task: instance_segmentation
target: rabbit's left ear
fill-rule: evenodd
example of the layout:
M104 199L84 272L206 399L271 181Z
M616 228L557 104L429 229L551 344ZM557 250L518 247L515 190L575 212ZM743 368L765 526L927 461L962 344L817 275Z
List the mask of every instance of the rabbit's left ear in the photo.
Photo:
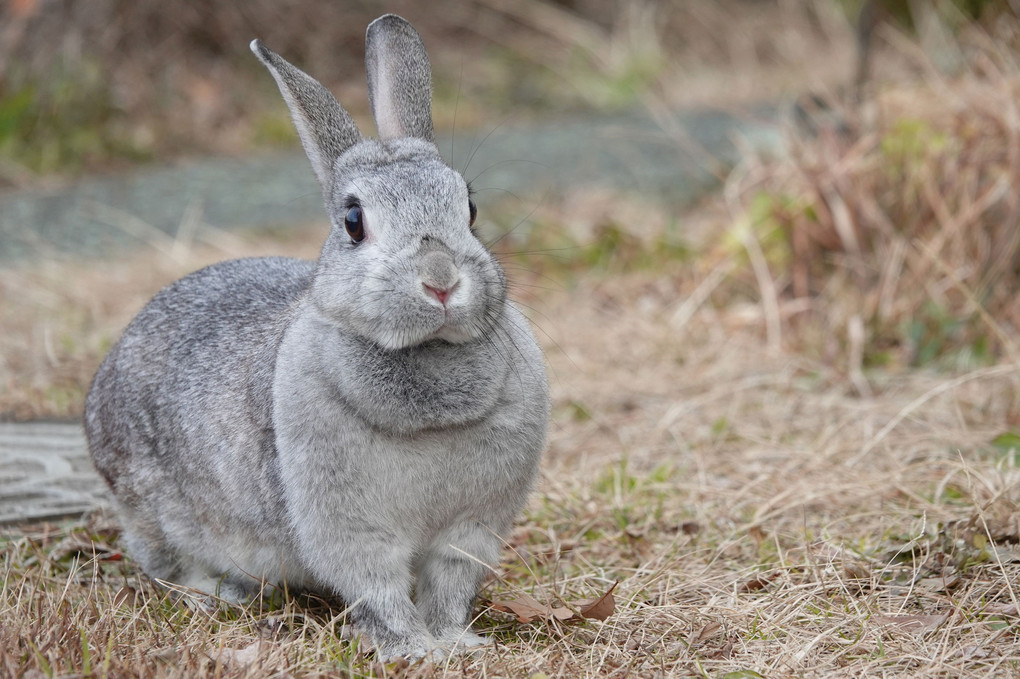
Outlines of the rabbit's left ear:
M431 68L422 39L412 26L399 16L388 14L377 19L368 26L366 40L366 58L369 96L380 139L415 137L434 143L433 123L431 113Z
M327 196L333 181L333 162L346 150L361 140L361 136L352 118L329 91L316 80L291 64L256 39L249 46L274 77L289 109L300 139L324 192Z

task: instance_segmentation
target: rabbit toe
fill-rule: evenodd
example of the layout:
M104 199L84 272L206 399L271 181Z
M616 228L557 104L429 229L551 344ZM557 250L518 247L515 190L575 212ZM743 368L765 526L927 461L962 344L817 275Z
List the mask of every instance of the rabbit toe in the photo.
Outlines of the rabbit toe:
M461 653L480 650L484 646L489 645L489 639L473 632L469 629L452 629L438 636L438 640L440 647L447 649L452 653Z

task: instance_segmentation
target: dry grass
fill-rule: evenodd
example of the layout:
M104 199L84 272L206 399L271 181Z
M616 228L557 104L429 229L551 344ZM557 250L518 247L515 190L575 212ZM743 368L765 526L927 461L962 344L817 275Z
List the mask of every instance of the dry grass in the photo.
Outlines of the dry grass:
M1020 417L1020 370L1005 364L951 377L922 373L884 378L879 395L861 400L832 371L797 356L768 353L756 328L706 307L682 323L678 282L645 274L579 282L573 291L546 295L541 307L555 394L554 419L543 481L505 556L502 581L490 583L485 595L499 599L523 590L546 602L590 596L618 580L616 614L604 623L522 625L481 608L479 623L498 643L482 656L385 671L406 676L674 676L716 676L743 670L766 676L1003 676L1020 670L1018 620L1020 456L991 442ZM384 673L337 637L343 609L292 601L276 611L230 610L213 617L174 605L138 574L129 559L119 560L109 526L42 528L5 543L0 601L0 665L12 677L33 669L57 676L92 671L95 676L312 676ZM81 536L95 537L99 557Z
M985 364L999 357L1019 358L1020 306L1016 292L1020 285L1020 205L1015 188L1020 184L1020 119L1015 98L1020 89L1020 62L1011 46L1020 32L1020 18L1005 14L989 29L974 24L962 31L957 47L968 63L952 76L939 72L923 55L911 52L909 42L901 48L902 56L912 58L925 76L907 85L879 85L874 100L861 110L838 108L813 121L814 135L791 138L791 156L780 159L750 159L729 178L727 188L735 225L719 245L722 257L745 251L751 264L737 274L746 289L770 303L774 335L784 323L797 350L849 364L851 372L870 365L917 366L937 362L960 369Z
M1006 264L990 270L996 254L1015 261L1016 124L1010 117L1013 82L1001 63L987 77L976 71L958 81L926 80L904 103L887 93L874 134L842 139L824 133L798 149L791 162L751 165L729 182L728 204L685 219L683 235L702 233L704 241L677 243L666 215L627 197L573 195L530 216L538 228L506 238L507 250L547 251L518 257L506 252L519 300L532 310L552 373L553 419L542 481L483 597L505 600L522 591L550 604L590 597L616 583L617 612L605 622L523 624L480 605L476 625L495 640L485 653L432 664L380 667L341 638L342 607L298 599L206 614L174 604L117 551L116 529L101 519L11 533L3 539L0 609L0 672L13 676L466 676L971 677L1020 675L1020 367L1011 353L1016 273ZM157 287L186 271L218 258L270 252L314 256L322 234L311 237L208 238L210 242L140 253L111 263L54 263L40 269L1 270L0 412L29 416L77 413L87 377L118 330ZM965 319L969 346L985 334L991 343L980 361L923 361L899 344L884 366L877 356L877 310L894 309L901 322L934 303ZM889 178L881 159L904 118L916 119L950 144L909 147L915 166ZM722 242L712 232L727 206L738 227ZM952 107L923 93L946 86ZM549 233L566 234L568 250L541 239ZM917 101L932 102L907 116ZM993 270L997 285L982 285Z
M840 365L768 344L767 304L718 304L712 294L740 280L702 271L706 260L681 258L683 248L663 245L668 222L647 205L617 197L577 195L535 213L536 232L507 238L507 249L528 249L538 234L559 230L583 246L505 258L516 279L516 296L530 308L546 350L552 378L554 414L542 481L506 552L499 579L489 583L482 596L502 600L522 591L550 604L590 597L617 581L617 613L605 622L523 624L479 606L477 625L496 642L485 654L440 664L381 667L342 640L343 607L299 600L208 616L174 604L118 553L114 527L92 523L32 528L5 538L0 596L0 667L11 676L371 676L755 676L1002 676L1019 672L1020 470L1020 368L1004 360L964 372L866 370L870 396L864 397ZM7 375L6 399L37 414L62 413L45 391L64 365L75 395L67 411L79 410L84 382L108 342L155 288L189 269L222 257L272 252L312 256L323 234L306 232L280 239L269 235L178 249L176 260L155 250L100 264L62 263L36 272L4 270L6 315L27 333L76 336L87 350L70 354L57 342L52 365L44 341L13 343L20 333L6 334ZM684 220L691 233L718 222L717 211ZM38 365L40 389L16 391ZM726 270L739 272L743 254L734 252ZM621 211L632 219L621 225L612 220Z
M837 372L799 356L766 349L759 318L704 306L691 312L685 305L692 282L680 269L666 276L659 272L580 277L566 289L529 297L544 335L553 382L554 416L543 480L505 555L501 580L490 583L483 595L503 599L521 590L549 602L592 596L618 580L618 612L604 623L520 625L504 614L479 609L478 625L498 641L486 654L433 665L377 667L339 638L342 608L294 600L274 610L235 610L211 616L174 605L116 552L115 531L103 525L36 528L5 541L0 599L0 666L11 676L62 675L129 676L446 676L720 676L738 670L768 676L1001 676L1020 671L1018 627L1020 456L997 436L1020 425L1020 370L1006 363L955 375L918 372L875 376L876 396L862 400Z

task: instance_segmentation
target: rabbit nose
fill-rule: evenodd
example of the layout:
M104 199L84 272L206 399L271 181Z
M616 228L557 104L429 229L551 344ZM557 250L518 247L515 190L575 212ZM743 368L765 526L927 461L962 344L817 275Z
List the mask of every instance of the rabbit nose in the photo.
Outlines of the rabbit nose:
M423 287L426 293L436 298L444 306L459 281L459 272L452 258L448 253L436 249L423 255L420 266L420 276Z
M445 289L439 289L423 283L423 286L427 293L434 297L444 306L446 306L447 299L452 292L453 288Z

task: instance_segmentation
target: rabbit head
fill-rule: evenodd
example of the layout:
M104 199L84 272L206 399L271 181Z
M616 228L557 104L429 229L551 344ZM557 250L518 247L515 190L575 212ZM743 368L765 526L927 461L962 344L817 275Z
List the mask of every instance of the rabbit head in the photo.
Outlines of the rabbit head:
M374 21L367 30L366 51L369 93L379 139L363 139L351 117L324 86L255 40L250 47L276 79L320 185L332 228L320 257L309 299L324 319L386 349L401 349L437 340L460 344L484 337L501 318L507 285L502 270L472 230L476 210L465 179L442 160L434 141L431 108L431 68L421 37L404 19L389 14Z

